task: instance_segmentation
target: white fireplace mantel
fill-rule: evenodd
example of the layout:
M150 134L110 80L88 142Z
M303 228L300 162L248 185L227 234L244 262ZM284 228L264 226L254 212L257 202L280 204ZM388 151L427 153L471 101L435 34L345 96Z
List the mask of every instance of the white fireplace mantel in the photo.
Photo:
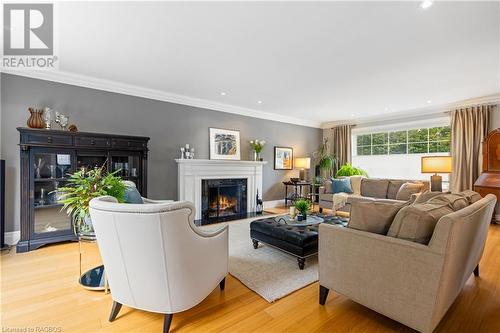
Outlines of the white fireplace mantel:
M178 199L182 201L189 201L194 203L196 210L195 219L201 219L202 179L221 179L240 178L247 179L247 208L248 212L254 212L256 205L256 195L258 191L260 197L262 197L262 176L263 166L268 162L264 161L247 161L225 160L189 159L176 159L178 166Z

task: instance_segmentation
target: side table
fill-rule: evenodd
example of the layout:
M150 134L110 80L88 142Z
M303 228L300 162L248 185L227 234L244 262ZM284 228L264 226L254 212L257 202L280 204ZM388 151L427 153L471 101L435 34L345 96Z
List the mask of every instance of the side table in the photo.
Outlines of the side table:
M94 233L86 233L84 234L78 234L79 250L79 278L78 283L84 288L90 290L100 291L104 290L105 294L109 294L109 287L107 277L105 272L104 265L100 265L89 270L82 274L82 243L97 243L96 237Z

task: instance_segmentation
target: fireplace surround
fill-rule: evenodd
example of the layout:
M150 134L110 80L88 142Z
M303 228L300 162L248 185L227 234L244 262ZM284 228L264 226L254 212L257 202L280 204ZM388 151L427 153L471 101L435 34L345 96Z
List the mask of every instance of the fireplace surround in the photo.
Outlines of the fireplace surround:
M202 211L202 219L206 222L218 222L242 217L247 215L247 179L241 178L231 178L227 179L202 179L202 203L201 207Z
M255 213L256 207L256 199L257 191L262 197L262 180L263 166L268 162L264 161L244 161L222 160L192 159L176 159L178 167L178 200L183 200L192 202L195 206L196 210L195 215L195 220L203 220L202 211L202 187L203 180L221 180L242 179L246 180L246 206L247 214Z

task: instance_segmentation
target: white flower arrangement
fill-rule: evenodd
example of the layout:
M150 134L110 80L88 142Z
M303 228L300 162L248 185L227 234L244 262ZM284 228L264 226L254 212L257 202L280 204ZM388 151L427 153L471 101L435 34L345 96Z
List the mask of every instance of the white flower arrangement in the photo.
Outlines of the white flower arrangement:
M265 140L260 140L256 139L254 140L250 140L249 143L252 148L255 152L260 153L263 149L266 142Z

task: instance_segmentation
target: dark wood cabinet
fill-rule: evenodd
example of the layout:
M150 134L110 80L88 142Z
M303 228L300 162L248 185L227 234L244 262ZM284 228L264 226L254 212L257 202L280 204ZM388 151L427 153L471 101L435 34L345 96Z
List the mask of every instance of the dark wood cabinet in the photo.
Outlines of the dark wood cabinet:
M76 240L73 229L73 223L66 213L61 211L62 205L57 202L57 189L65 185L67 181L67 174L83 167L90 168L99 167L105 164L108 172L120 170L118 174L124 179L133 181L136 185L142 196L147 196L147 177L148 137L144 137L78 132L74 133L62 131L24 128L18 128L20 140L21 237L17 247L17 252L24 252L33 250L50 243L72 240Z

